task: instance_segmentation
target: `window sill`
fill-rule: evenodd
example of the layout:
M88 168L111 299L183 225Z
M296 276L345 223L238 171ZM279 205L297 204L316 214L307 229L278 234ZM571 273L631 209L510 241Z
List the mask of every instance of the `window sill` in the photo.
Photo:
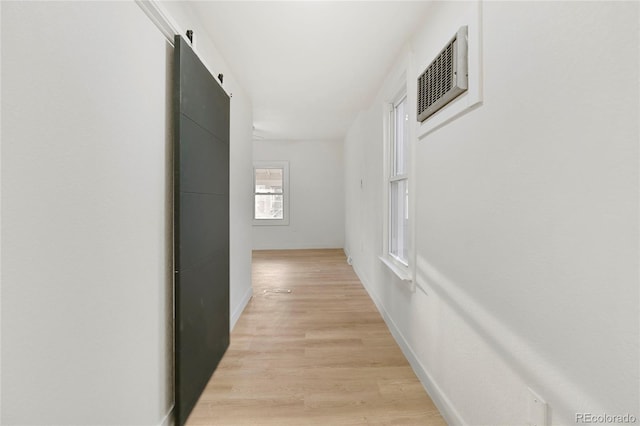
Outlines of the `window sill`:
M289 224L290 223L286 220L278 219L254 219L253 222L253 226L288 226Z
M400 264L386 256L379 256L379 259L401 280L408 283L414 283L408 267Z

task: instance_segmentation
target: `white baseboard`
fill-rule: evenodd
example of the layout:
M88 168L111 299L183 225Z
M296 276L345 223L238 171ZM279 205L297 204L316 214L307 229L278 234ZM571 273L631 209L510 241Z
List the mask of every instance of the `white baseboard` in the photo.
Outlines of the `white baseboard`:
M409 345L404 337L391 318L387 314L383 309L382 315L384 320L402 351L412 367L418 378L438 409L449 426L466 426L466 424L447 396L443 392L422 364L418 359L415 353Z
M468 426L466 424L448 397L443 392L429 373L419 360L402 333L390 317L382 304L363 275L359 271L355 263L353 266L354 271L367 291L390 331L396 342L407 359L419 380L449 426Z
M174 411L175 405L172 405L169 411L159 424L158 426L173 426L175 425L174 416Z
M251 285L245 293L242 298L238 306L234 310L231 316L230 321L230 332L234 328L237 322L253 295L253 289Z

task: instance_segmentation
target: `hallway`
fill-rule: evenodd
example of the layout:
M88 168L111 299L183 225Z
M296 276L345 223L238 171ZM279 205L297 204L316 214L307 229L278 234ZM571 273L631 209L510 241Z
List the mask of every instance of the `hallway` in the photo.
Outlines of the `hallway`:
M254 296L231 334L231 345L191 415L187 425L349 425L382 424L445 425L444 421L413 372L356 275L347 263L342 250L297 250L293 251L254 251L252 264Z

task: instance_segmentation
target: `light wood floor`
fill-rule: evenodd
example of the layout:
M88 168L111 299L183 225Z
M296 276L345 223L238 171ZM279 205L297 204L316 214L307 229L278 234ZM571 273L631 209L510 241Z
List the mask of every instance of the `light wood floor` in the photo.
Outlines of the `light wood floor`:
M187 425L430 425L446 424L419 382L391 335L376 308L346 260L342 250L301 250L297 251L258 251L253 253L253 279L254 295L232 333L230 346L189 419Z

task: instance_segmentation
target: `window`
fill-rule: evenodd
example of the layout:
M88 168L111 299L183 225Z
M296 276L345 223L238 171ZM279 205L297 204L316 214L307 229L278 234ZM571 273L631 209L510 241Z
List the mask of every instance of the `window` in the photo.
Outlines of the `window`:
M254 164L254 225L288 225L289 221L289 197L288 193L289 177L288 162L258 162Z
M387 114L384 121L385 135L384 187L385 197L384 215L383 250L379 258L400 280L409 284L409 288L414 291L416 287L413 278L410 252L412 248L410 237L410 204L409 187L411 156L411 142L412 134L409 118L413 111L409 109L406 86L394 96L395 102L387 104Z
M403 265L408 267L409 249L408 224L409 220L409 180L408 175L409 155L408 108L406 94L393 104L390 122L390 162L388 182L389 203L388 222L389 234L388 239L388 254Z

